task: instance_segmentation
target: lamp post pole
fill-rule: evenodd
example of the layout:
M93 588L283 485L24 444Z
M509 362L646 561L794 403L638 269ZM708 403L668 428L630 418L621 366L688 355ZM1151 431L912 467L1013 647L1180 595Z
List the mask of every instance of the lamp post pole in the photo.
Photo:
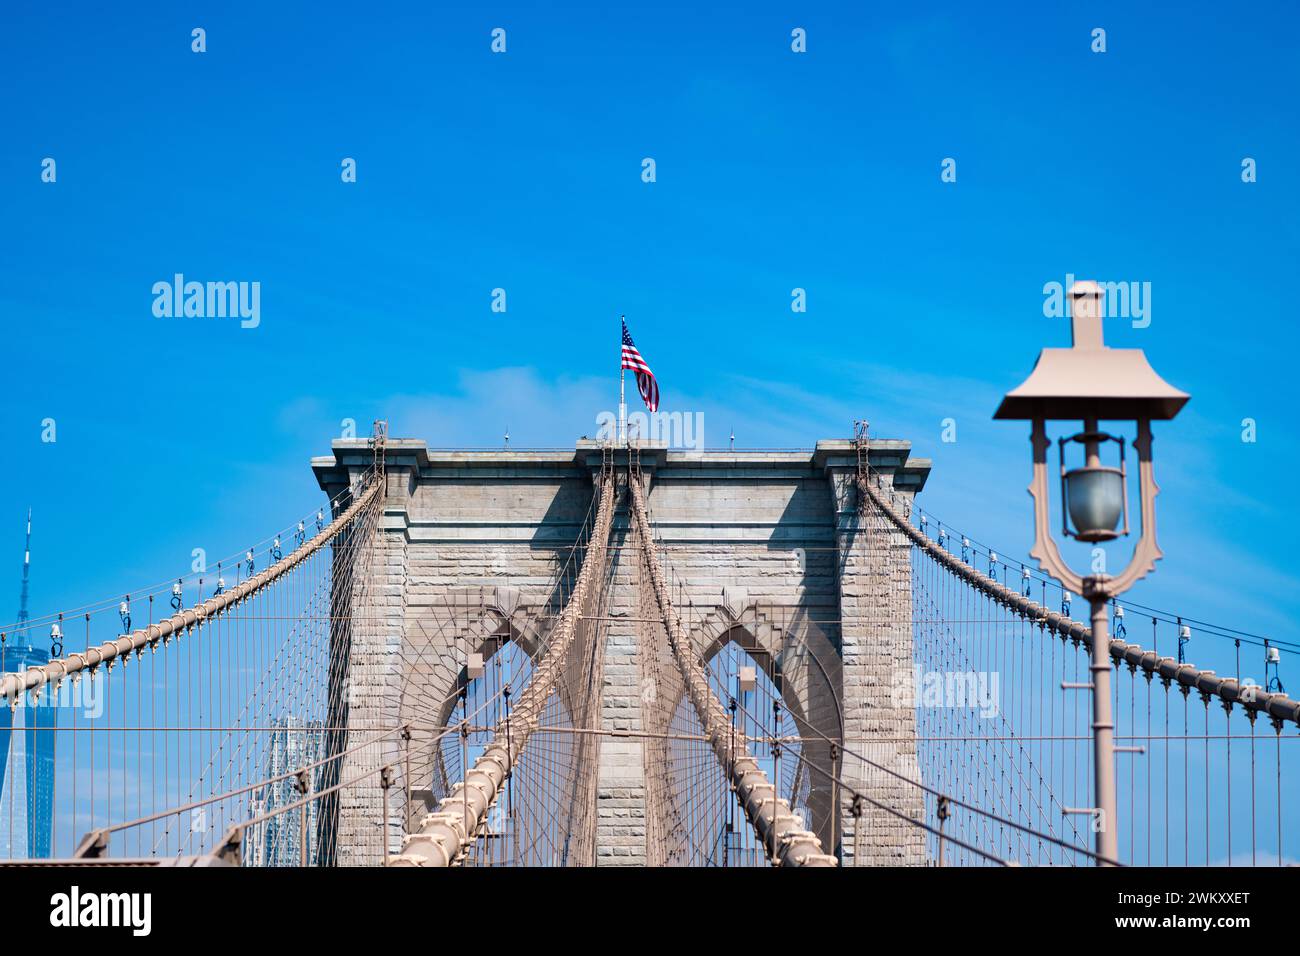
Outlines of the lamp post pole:
M1097 816L1094 820L1096 853L1105 860L1097 865L1109 866L1118 858L1117 801L1109 644L1107 606L1108 600L1101 578L1084 578L1084 592L1090 603L1091 613L1091 661L1090 668L1093 704L1094 793Z
M1093 696L1094 804L1098 817L1094 822L1096 829L1096 853L1107 860L1118 860L1118 829L1116 780L1114 756L1114 724L1112 708L1108 615L1108 595L1102 578L1090 577L1084 579L1084 592L1090 603L1091 615L1091 657L1090 670ZM1092 440L1085 443L1086 465L1092 468L1100 467L1099 442ZM1090 437L1098 432L1097 419L1086 419L1085 431Z

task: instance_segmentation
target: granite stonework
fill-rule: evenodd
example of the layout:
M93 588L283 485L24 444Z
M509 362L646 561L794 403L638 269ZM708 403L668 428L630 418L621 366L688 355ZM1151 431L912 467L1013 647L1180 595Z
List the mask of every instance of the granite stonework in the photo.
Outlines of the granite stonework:
M778 672L787 710L804 739L806 760L907 814L921 815L920 795L850 755L856 754L916 776L915 712L891 704L891 678L911 663L911 584L908 542L884 523L859 514L854 483L859 457L852 441L821 441L810 451L678 451L644 443L636 453L655 530L681 590L675 594L701 653L708 659L730 640L741 644L768 673ZM491 635L505 633L524 643L540 641L536 620L593 505L594 479L607 456L595 441L558 451L452 451L428 449L422 440L388 440L385 450L387 493L371 585L356 600L366 608L365 619L339 635L331 694L334 709L345 714L350 738L386 729L452 697L470 648L492 651ZM624 499L615 514L599 720L606 730L641 730L641 700L636 620L642 606L641 581ZM646 860L644 747L636 737L601 737L597 769L596 864L643 865ZM822 774L813 773L807 800L810 828L848 864L923 864L925 849L920 830L888 814L866 811L855 821L849 799ZM909 457L910 442L878 439L869 442L869 465L898 495L911 496L924 485L930 462ZM374 460L365 440L341 440L312 464L322 488L333 495L358 480ZM336 819L340 862L349 862L348 847L372 844L381 813L377 792L341 798ZM438 776L427 731L413 735L414 778ZM423 810L392 799L386 837L396 850L408 815ZM626 482L627 451L613 453ZM428 792L435 795L446 782L430 778ZM404 744L396 739L386 746L396 756ZM444 702L439 720L454 716Z

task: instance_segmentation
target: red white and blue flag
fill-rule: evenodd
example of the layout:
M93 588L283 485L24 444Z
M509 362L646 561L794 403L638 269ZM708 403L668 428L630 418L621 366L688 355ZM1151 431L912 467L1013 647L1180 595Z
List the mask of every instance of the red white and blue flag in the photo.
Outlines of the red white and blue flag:
M659 404L659 392L656 380L654 375L633 343L624 320L622 324L622 369L630 369L634 371L640 395L651 413L656 412Z

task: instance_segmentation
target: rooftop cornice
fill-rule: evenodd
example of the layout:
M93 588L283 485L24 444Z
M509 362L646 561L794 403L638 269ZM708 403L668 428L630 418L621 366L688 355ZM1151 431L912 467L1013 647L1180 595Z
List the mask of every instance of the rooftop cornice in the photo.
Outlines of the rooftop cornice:
M606 453L603 443L588 439L578 440L573 448L431 448L422 439L389 439L384 447L387 467L413 469L423 476L453 473L517 472L536 476L569 471L582 473L600 467ZM696 468L711 472L742 471L750 476L767 469L779 474L802 469L819 472L830 469L857 468L857 448L851 439L819 440L815 447L802 449L669 449L663 442L635 442L633 447L641 468L648 472ZM910 456L911 442L900 439L870 439L867 449L872 468L894 475L896 484L920 491L932 466L930 460ZM330 455L313 457L310 463L322 487L346 484L351 473L370 465L374 453L368 438L334 439ZM629 451L620 447L612 452L616 463L626 464Z

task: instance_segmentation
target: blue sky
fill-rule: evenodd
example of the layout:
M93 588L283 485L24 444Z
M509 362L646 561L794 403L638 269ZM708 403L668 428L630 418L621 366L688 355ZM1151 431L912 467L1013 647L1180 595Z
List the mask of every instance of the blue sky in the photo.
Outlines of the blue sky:
M622 312L659 378L665 410L703 411L709 445L798 446L848 434L856 416L935 461L924 507L1012 556L1030 545L1027 427L990 421L1001 395L1026 376L1040 346L1068 344L1068 320L1043 317L1043 285L1067 275L1152 283L1150 327L1108 320L1109 344L1143 348L1160 373L1194 397L1183 415L1155 432L1164 563L1134 598L1196 618L1295 641L1291 558L1297 471L1293 318L1297 251L1296 12L1286 4L1153 6L1025 3L999 15L967 5L832 5L472 6L284 4L140 4L128 10L13 2L0 41L4 86L0 190L6 228L0 278L8 372L0 419L0 552L11 555L7 621L16 613L24 511L34 509L33 610L50 611L187 572L192 548L230 554L316 507L320 499L307 460L326 451L344 419L390 418L392 433L444 445L496 445L508 425L515 446L567 445L615 403L617 315ZM261 324L154 317L152 285L179 272L193 279L261 282ZM507 29L507 54L489 52L492 28ZM790 52L792 28L807 29L808 53ZM207 53L190 52L193 27L207 29ZM358 182L340 182L342 158L357 160ZM790 311L792 288L807 289L807 313ZM1107 30L1107 52L1090 52L1092 28ZM1242 158L1257 160L1258 182L1241 182ZM940 182L943 158L957 160L957 183ZM57 183L41 182L42 158L57 160ZM1258 441L1240 441L1244 417L1257 419ZM642 158L656 159L657 182L641 182ZM496 287L507 290L507 313L489 310ZM943 419L956 419L958 441L941 442ZM44 418L57 421L57 442L41 442ZM1284 661L1283 677L1300 682L1300 662Z

